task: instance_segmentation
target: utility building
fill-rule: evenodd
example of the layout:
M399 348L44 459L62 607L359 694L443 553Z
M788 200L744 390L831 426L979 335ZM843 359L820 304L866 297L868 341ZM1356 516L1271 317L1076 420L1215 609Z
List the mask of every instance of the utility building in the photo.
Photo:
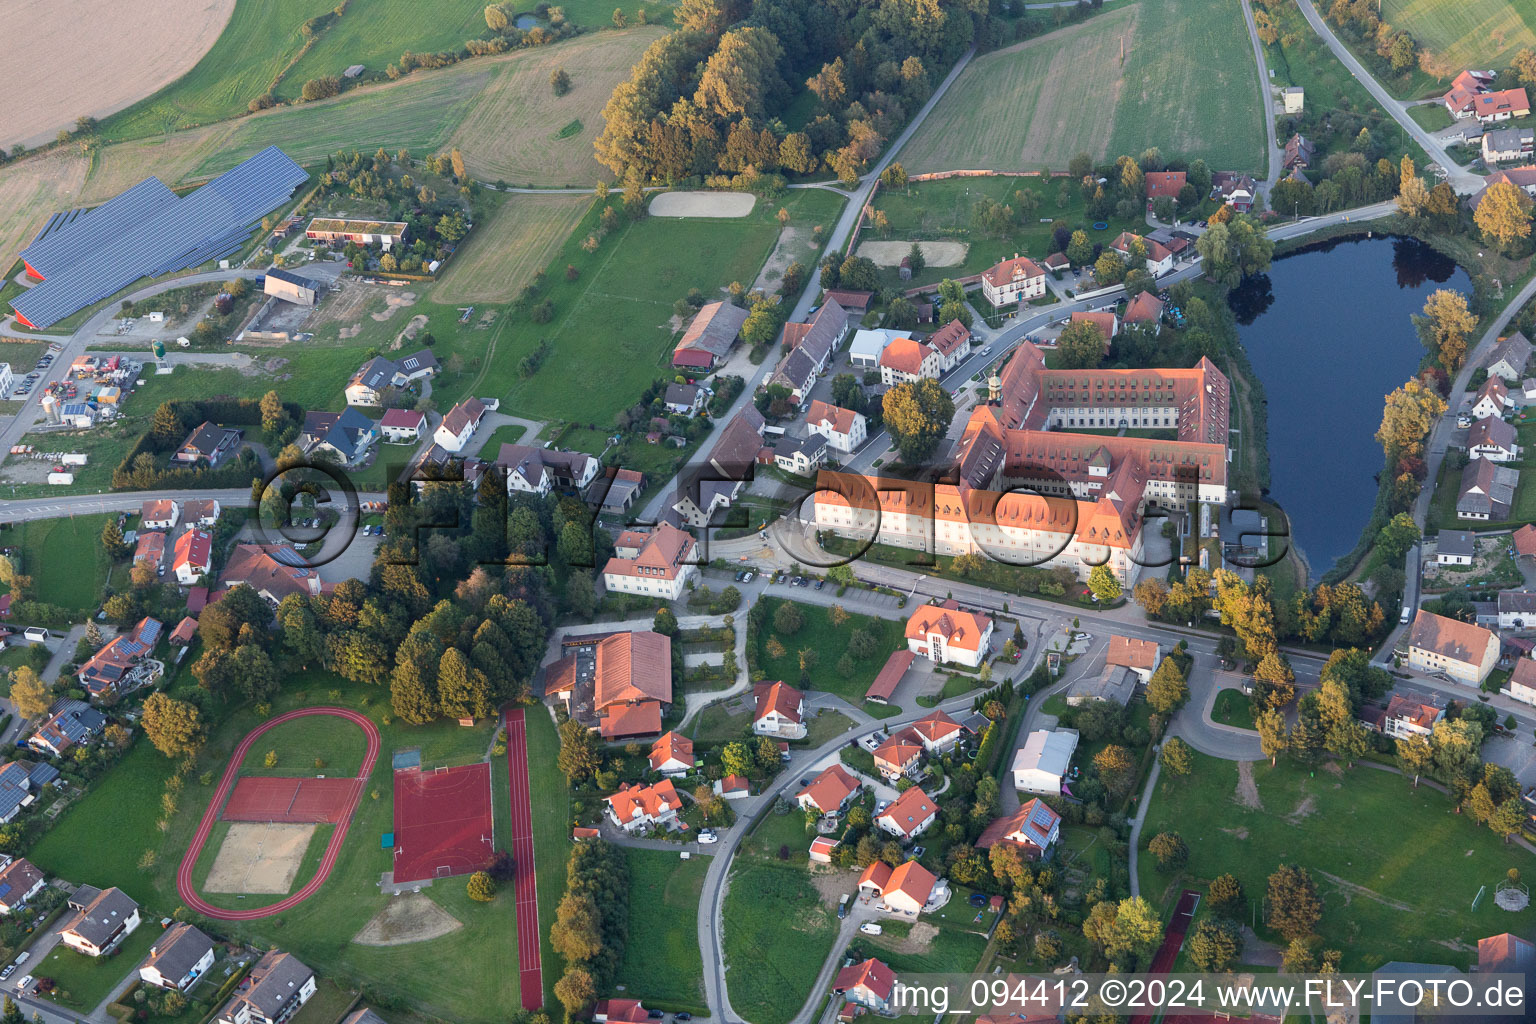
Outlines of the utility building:
M317 284L314 280L283 269L273 268L266 272L264 290L266 295L304 306L315 306L318 301Z

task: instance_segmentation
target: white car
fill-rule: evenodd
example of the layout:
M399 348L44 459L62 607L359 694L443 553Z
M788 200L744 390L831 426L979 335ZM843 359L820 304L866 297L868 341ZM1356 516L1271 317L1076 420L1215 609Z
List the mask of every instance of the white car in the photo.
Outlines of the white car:
M880 924L873 922L866 922L860 925L859 930L863 933L871 935L880 935L883 929Z
M718 836L712 831L701 831L697 838L698 844L705 845L713 844L718 842Z
M18 992L26 992L33 983L35 979L29 974L24 976L16 983L15 987Z

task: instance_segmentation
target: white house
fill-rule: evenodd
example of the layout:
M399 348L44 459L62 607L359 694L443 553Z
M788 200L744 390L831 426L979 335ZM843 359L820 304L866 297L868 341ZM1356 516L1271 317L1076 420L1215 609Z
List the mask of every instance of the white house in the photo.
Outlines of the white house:
M935 710L912 724L909 730L918 736L926 753L931 756L941 755L953 749L959 742L966 730L960 723L941 710Z
M692 417L702 410L707 400L707 396L702 387L695 384L685 384L671 383L667 388L664 398L664 404L668 413Z
M215 1019L219 1024L281 1024L291 1018L316 992L316 981L314 972L287 952L272 950L260 957L247 976L247 983L225 1004Z
M386 411L380 421L380 427L384 441L391 443L416 443L424 436L427 425L426 415L419 411L403 409L391 409Z
M694 769L696 762L692 740L673 731L669 731L656 741L649 754L648 761L651 770L668 777L678 777L686 774Z
M989 651L994 628L992 620L986 616L960 609L957 602L950 600L941 605L928 604L917 608L908 619L905 634L909 649L915 654L927 657L935 663L950 662L973 668L979 667Z
M188 499L183 506L183 514L186 525L206 528L210 528L216 525L221 514L221 507L219 501L213 497L206 499Z
M1520 450L1517 441L1518 435L1515 426L1496 416L1486 416L1476 421L1469 429L1466 443L1469 459L1485 458L1495 462L1509 462L1518 460Z
M891 329L861 329L855 332L849 348L849 361L854 368L865 369L874 369L878 367L881 355L888 344L896 338L905 336L902 332Z
M179 504L173 499L153 499L141 503L141 528L147 530L169 530L175 527L179 521L181 512Z
M834 993L841 994L846 1001L879 1012L888 1011L897 979L892 969L881 961L871 958L860 963L841 968L834 979L833 988Z
M1485 364L1488 374L1510 382L1521 380L1525 377L1525 370L1533 350L1531 344L1521 332L1517 331L1499 342L1490 354Z
M1054 730L1037 730L1030 733L1023 747L1016 751L1011 767L1015 788L1022 792L1053 795L1060 795L1079 737L1075 729L1058 729Z
M1530 658L1522 657L1516 659L1505 693L1513 698L1528 704L1536 705L1536 661Z
M1490 417L1501 417L1506 408L1511 404L1507 389L1500 377L1490 375L1478 392L1469 412L1474 420Z
M1382 723L1382 731L1393 738L1399 739L1421 736L1427 737L1432 734L1435 723L1443 719L1445 714L1444 708L1420 698L1394 694L1391 698Z
M210 571L212 560L212 534L199 530L188 530L177 537L173 550L173 571L178 582L184 586L191 586Z
M780 441L774 449L774 462L777 467L788 473L808 477L825 462L828 443L825 437L813 433L803 438L786 438Z
M663 825L675 820L683 804L670 778L649 786L623 785L618 792L607 798L608 814L613 823L627 832L639 832Z
M9 363L0 362L0 398L9 398L11 390L14 384L14 375Z
M1437 565L1471 565L1476 555L1475 535L1468 531L1445 530L1440 533L1437 542L1436 561Z
M1119 253L1129 261L1137 257L1144 257L1146 271L1156 278L1173 270L1174 254L1161 243L1153 239L1129 232L1124 232L1110 244L1110 248Z
M689 581L698 575L698 567L692 561L695 544L693 537L668 523L663 523L651 532L624 531L615 542L615 554L603 568L603 583L608 592L652 595L670 601L680 599Z
M1055 842L1059 839L1061 817L1038 797L1028 801L1014 814L997 819L988 825L976 843L978 848L987 849L1000 842L1014 843L1031 859L1041 859L1048 855Z
M916 838L929 828L936 819L937 807L929 797L916 785L904 791L885 811L880 813L876 820L878 827L896 837L908 840Z
M1016 254L1012 259L1005 260L989 268L982 273L982 289L984 297L995 307L1027 302L1046 295L1045 271L1030 258Z
M860 781L840 764L833 764L823 771L795 795L796 803L803 810L814 810L822 814L840 811L863 789Z
M894 869L884 862L875 860L861 873L858 888L861 899L879 899L881 906L887 913L913 919L925 911L937 909L949 899L949 885L935 876L915 860L909 860Z
M580 492L595 479L601 465L597 459L585 453L541 448L519 444L503 443L495 461L506 473L506 486L509 494L524 492L545 495L556 489Z
M9 914L23 906L46 885L45 875L24 858L8 859L8 863L0 871L0 902L0 914Z
M808 407L806 422L810 433L825 437L830 448L845 453L853 453L867 438L867 419L860 413L818 400L813 400Z
M1411 668L1424 673L1444 672L1454 680L1478 686L1492 670L1498 659L1500 642L1496 634L1479 626L1420 610L1414 620L1408 638L1408 663Z
M1523 631L1536 629L1536 592L1522 591L1502 591L1497 594L1498 625L1501 630L1514 631Z
M884 348L879 363L882 383L888 387L925 378L937 379L942 371L942 360L937 350L927 345L908 338L897 338Z
M1154 641L1111 635L1105 665L1128 669L1135 674L1141 683L1149 682L1160 660L1160 646Z
M115 948L120 941L139 926L141 919L138 905L119 889L114 887L102 890L90 885L82 885L68 898L68 907L77 913L60 933L60 940L68 947L88 956L98 957Z
M165 989L185 991L214 964L214 943L208 936L190 924L177 923L162 933L139 969L139 978L146 983Z
M456 453L461 451L478 428L488 410L479 399L471 397L452 407L434 433L434 441L447 451Z
M759 683L753 689L754 713L752 727L755 734L784 739L798 739L806 736L807 728L804 718L804 699L801 691L781 681L769 683Z

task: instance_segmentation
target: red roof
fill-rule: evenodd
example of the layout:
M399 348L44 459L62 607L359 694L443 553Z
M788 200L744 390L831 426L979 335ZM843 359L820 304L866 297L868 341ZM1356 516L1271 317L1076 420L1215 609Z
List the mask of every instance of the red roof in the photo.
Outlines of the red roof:
M652 770L660 770L661 766L671 761L677 761L690 767L696 764L692 740L671 730L657 740L649 754L649 763Z
M913 786L900 795L879 817L881 821L888 819L902 834L910 836L928 819L936 814L937 808L920 788Z
M1519 554L1529 556L1536 555L1536 525L1527 524L1514 532L1512 539Z
M911 665L916 656L910 649L903 649L892 653L888 660L877 675L866 693L865 698L884 702L889 700L904 674Z
M892 340L885 348L880 359L880 366L890 368L895 371L919 377L922 372L922 364L932 350L926 345L909 338L898 338Z
M1116 331L1116 317L1114 312L1072 312L1070 319L1071 323L1086 322L1091 323L1098 327L1102 335L1107 339L1112 338Z
M629 785L621 787L619 791L607 798L608 802L621 822L627 822L636 817L636 810L645 817L656 818L668 810L676 811L681 808L681 800L671 780L664 780L652 786Z
M760 720L771 711L776 711L791 722L799 723L802 719L799 708L803 698L801 691L781 681L769 683L759 683L754 688L754 697L756 708L754 715L754 722Z
M813 400L808 407L807 416L807 424L814 425L829 424L833 432L846 435L851 433L858 413L852 410L832 405L821 400Z
M957 319L950 322L932 334L927 339L927 344L945 356L960 347L969 343L972 333Z
M1472 102L1474 115L1478 117L1491 117L1501 113L1513 116L1523 116L1531 110L1525 88L1517 88L1476 95Z
M858 791L861 787L859 781L840 764L834 764L823 771L796 795L796 799L807 798L819 810L824 813L839 809L848 796Z
M740 775L732 774L724 777L720 783L722 793L750 792L750 783L748 779Z
M1128 304L1123 320L1127 324L1143 322L1157 323L1161 318L1163 312L1164 304L1161 299L1151 292L1142 292Z
M211 534L201 531L192 530L182 534L175 542L174 551L173 568L178 569L185 565L196 571L206 571L211 562Z
M1005 286L1014 282L1044 276L1044 271L1029 256L1017 256L1000 262L982 273L983 280L995 288Z
M1146 195L1150 199L1166 196L1175 199L1186 183L1186 173L1174 171L1149 172L1145 176Z
M930 604L919 607L909 618L906 626L905 635L907 639L918 639L926 643L929 633L938 633L944 636L946 645L970 651L977 651L984 635L992 623L988 617L961 610L957 602L949 599L942 606Z
M856 988L862 988L868 991L881 1002L887 1001L892 993L896 980L896 976L890 967L878 960L871 958L862 963L843 968L837 974L833 987L835 992L847 992Z
M962 731L964 727L958 722L942 710L936 710L912 724L911 729L931 743L938 743Z
M406 409L390 409L385 411L380 421L382 427L391 427L405 429L411 429L418 428L425 419L424 414L418 411Z

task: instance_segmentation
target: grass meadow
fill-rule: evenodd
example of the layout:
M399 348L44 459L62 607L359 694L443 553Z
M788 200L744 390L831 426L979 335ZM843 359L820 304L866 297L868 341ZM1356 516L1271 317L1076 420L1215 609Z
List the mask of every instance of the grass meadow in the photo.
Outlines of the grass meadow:
M754 638L758 644L758 662L767 680L781 679L793 686L800 686L799 652L808 649L817 653L818 659L811 671L809 688L834 693L877 718L890 717L901 712L899 707L866 702L863 697L891 653L903 644L899 624L894 621L861 614L851 614L841 626L833 625L829 608L804 604L795 604L802 611L804 626L791 636L781 636L773 626L774 610L789 602L782 598L762 597L769 610L766 628ZM876 654L870 658L854 661L854 671L846 676L836 669L837 663L848 649L850 636L857 628L874 632L877 644ZM779 657L770 656L767 649L768 639L777 637L785 652Z
M625 851L630 871L630 924L624 958L616 975L627 996L644 1000L645 1004L702 1010L702 955L698 944L697 913L709 859L700 856L685 861L672 851L631 848Z
M379 836L393 828L390 756L397 749L420 746L424 765L461 765L482 759L490 743L492 723L463 728L446 720L419 727L384 721L388 693L314 671L290 677L273 705L275 714L296 706L331 704L360 709L375 720L383 740L379 759L331 878L316 896L279 917L238 924L212 921L210 929L229 938L288 948L322 975L353 986L365 984L441 1018L473 1022L505 1020L505 1007L518 1001L515 901L508 887L490 905L469 901L462 879L442 882L422 891L464 927L430 942L388 947L361 946L350 940L387 901L376 889L380 874L390 868L390 852L380 849ZM110 880L147 906L173 908L180 902L174 888L177 866L216 783L202 785L203 772L219 773L238 740L260 721L248 705L214 712L219 719L163 833L157 826L160 792L174 765L145 742L137 743L95 789L65 813L28 855L48 873L79 881ZM543 930L547 931L563 883L568 815L560 812L566 786L554 767L556 741L552 724L541 712L529 715L530 755L535 806L535 843ZM505 838L505 758L493 765L499 842ZM309 878L320 843L312 842L299 877ZM217 905L249 905L232 897L208 896ZM104 832L115 836L113 844L95 841Z
M1184 4L1138 3L1103 11L1089 20L980 57L965 70L898 157L911 173L965 168L1006 170L1061 169L1079 151L1103 160L1157 146L1165 157L1204 158L1214 168L1262 171L1265 158L1261 98L1239 0L1194 0Z
M479 228L456 254L433 293L436 301L444 303L504 303L512 301L524 285L559 252L593 201L590 196L570 195L539 196L515 194L504 196L495 212Z
M1514 914L1493 907L1492 891L1511 866L1528 873L1536 866L1529 851L1503 844L1491 831L1456 813L1449 797L1426 786L1413 789L1408 779L1363 764L1344 771L1305 768L1286 761L1274 768L1261 761L1251 766L1260 806L1250 807L1238 800L1238 764L1197 754L1194 772L1184 779L1163 775L1148 809L1143 836L1169 830L1180 832L1191 850L1182 878L1157 873L1154 858L1143 856L1139 861L1141 892L1165 910L1183 887L1200 888L1219 873L1231 872L1240 880L1250 900L1262 900L1268 875L1284 862L1308 868L1325 906L1319 930L1323 947L1343 950L1343 971L1371 970L1391 960L1469 965L1479 938L1506 931L1525 934L1536 924L1536 907ZM1477 912L1469 908L1482 885L1489 887Z
M1407 31L1419 42L1459 67L1504 68L1519 49L1536 46L1536 7L1527 0L1392 0L1392 7L1383 7L1380 17L1395 27Z
M355 777L360 769L366 748L366 738L361 729L334 716L310 716L283 723L264 734L246 755L241 771L242 775L277 777L312 777L318 773L335 778ZM265 762L268 753L276 753L276 763L269 768ZM314 765L316 757L325 760L324 768Z
M27 521L16 524L11 544L18 538L22 553L20 572L33 578L33 593L37 600L82 613L91 610L100 601L110 568L110 562L100 544L100 535L109 515L79 515L66 518Z

